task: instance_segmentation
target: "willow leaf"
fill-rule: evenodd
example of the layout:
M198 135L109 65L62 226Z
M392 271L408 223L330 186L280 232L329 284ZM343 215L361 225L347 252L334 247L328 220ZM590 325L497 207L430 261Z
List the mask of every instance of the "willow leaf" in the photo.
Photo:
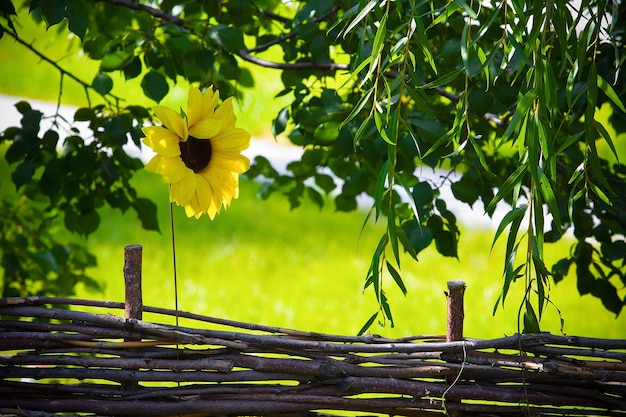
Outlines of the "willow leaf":
M345 39L345 36L369 14L378 3L378 0L370 0L368 4L361 10L355 18L348 26L343 32L343 36Z
M528 208L528 204L523 204L511 210L504 216L499 225L494 236L490 250L492 251L495 244L499 237L508 225L517 219L524 216Z
M512 191L513 188L519 183L520 183L523 176L528 168L528 161L518 166L516 170L512 173L502 185L499 189L497 193L492 199L485 210L489 213L501 199L502 200L505 195Z
M561 228L561 222L560 213L557 200L549 181L546 175L542 175L540 179L540 188L543 198L547 204L554 221L555 221L557 228ZM541 213L536 213L537 216Z
M619 162L619 156L612 139L611 136L604 126L604 125L599 122L595 120L594 119L593 124L596 130L600 135L607 143L611 150L613 155L618 162Z
M407 291L406 287L400 275L396 269L387 261L386 263L387 269L390 274L394 280L394 281L403 294L405 297L407 293Z
M625 108L623 103L610 84L599 74L597 74L597 85L611 100L622 112L626 112L626 108Z

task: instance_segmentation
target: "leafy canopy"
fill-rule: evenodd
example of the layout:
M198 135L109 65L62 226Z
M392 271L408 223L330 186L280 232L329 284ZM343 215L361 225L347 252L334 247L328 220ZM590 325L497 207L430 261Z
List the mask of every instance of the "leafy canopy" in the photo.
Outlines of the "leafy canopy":
M136 211L144 227L157 229L154 204L138 196L127 181L142 165L121 147L129 142L139 146L139 127L151 119L149 110L111 95L114 71L140 83L145 96L159 103L180 78L203 86L214 85L226 96L241 96L243 88L260 81L241 62L278 70L284 88L278 95L291 97L291 104L280 111L270 125L274 135L284 134L305 151L301 159L290 164L286 173L278 173L264 157L257 158L248 176L262 180L261 197L284 194L295 209L307 197L321 206L330 194L338 211L357 211L357 198L368 194L374 202L367 216L387 224L366 274L365 287L374 293L378 307L361 331L377 320L394 322L382 279L387 276L406 294L401 272L401 252L417 259L421 251L433 244L442 256L456 257L460 233L455 216L439 191L449 185L456 199L472 206L478 201L490 217L499 203L510 207L494 234L494 240L507 239L499 304L505 302L511 284L523 285L527 292L522 304L524 332L538 332L542 313L550 302L549 287L573 272L579 293L599 297L605 308L619 315L626 301L623 292L626 281L626 170L611 131L624 132L626 124L624 101L624 6L614 1L450 1L444 4L421 1L283 1L195 2L108 0L96 2L58 0L25 2L29 17L78 36L86 56L101 63L93 80L83 81L51 60L63 77L83 84L88 105L77 110L74 121L88 121L92 136L88 140L72 128L72 121L55 120L54 129L39 133L41 114L24 103L18 104L23 124L2 133L14 185L25 198L20 204L44 205L48 214L62 216L69 231L87 235L98 227L98 208L104 205ZM1 3L0 35L16 40L45 60L45 51L36 51L21 36L14 1ZM544 263L544 245L562 239L568 233L576 238L569 255L550 266ZM4 240L2 261L7 281L7 262L19 257ZM428 180L419 175L427 169L437 170L439 180ZM610 126L597 120L601 108L610 114ZM71 133L62 140L58 131L66 123ZM100 95L99 104L92 104L92 95Z

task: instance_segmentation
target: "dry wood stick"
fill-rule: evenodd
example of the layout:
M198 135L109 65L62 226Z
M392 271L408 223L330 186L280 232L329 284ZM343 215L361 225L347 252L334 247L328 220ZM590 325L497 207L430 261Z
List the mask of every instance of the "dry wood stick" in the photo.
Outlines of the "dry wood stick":
M125 318L132 319L141 320L143 311L142 290L142 245L129 245L124 248L124 265L123 269L125 293Z

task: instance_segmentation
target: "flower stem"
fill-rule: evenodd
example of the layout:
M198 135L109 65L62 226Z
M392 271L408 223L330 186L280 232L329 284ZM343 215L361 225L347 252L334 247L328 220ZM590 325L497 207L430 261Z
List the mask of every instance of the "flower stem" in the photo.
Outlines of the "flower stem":
M173 204L170 197L169 211L171 234L172 251L173 267L174 291L175 299L175 309L176 313L175 318L175 323L178 328L179 323L178 306L178 296L177 273L176 251L175 238L174 216L173 213ZM171 183L168 190L171 196Z

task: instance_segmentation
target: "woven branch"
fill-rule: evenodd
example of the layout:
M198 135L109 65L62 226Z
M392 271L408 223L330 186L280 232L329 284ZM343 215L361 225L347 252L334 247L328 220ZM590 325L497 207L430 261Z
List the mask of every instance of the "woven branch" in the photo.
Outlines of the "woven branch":
M509 336L497 339L445 342L445 337L430 335L393 339L371 336L356 337L320 334L239 322L145 306L142 312L191 320L202 328L175 326L82 311L79 308L124 310L124 303L39 297L0 299L0 415L51 417L60 415L119 416L129 415L164 416L260 415L344 411L412 416L451 415L476 415L511 416L520 414L626 416L626 341L542 334Z

